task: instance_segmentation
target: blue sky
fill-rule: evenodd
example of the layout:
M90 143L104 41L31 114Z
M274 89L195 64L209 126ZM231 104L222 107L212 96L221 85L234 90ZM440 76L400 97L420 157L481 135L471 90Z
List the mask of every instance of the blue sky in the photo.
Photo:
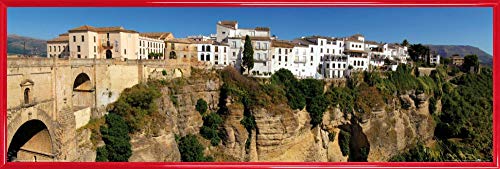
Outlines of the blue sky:
M271 27L271 33L276 35L281 39L286 39L290 40L301 36L318 35L341 37L359 33L363 34L369 40L388 42L400 42L404 39L408 39L412 43L463 45L477 46L491 55L493 46L493 23L492 8L8 8L8 33L21 35L44 39L50 39L55 37L59 34L64 33L69 29L83 25L100 26L123 26L127 29L131 29L141 32L151 32L155 31L172 32L175 37L184 37L192 35L215 33L215 25L218 20L238 20L240 28L262 26Z

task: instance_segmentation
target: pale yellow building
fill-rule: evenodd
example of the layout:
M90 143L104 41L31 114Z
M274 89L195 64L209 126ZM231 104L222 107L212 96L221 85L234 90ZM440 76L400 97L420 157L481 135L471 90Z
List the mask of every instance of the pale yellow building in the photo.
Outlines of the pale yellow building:
M183 38L175 38L177 39L173 39L167 40L165 42L166 46L165 51L165 58L170 60L185 61L197 61L197 46L192 40Z

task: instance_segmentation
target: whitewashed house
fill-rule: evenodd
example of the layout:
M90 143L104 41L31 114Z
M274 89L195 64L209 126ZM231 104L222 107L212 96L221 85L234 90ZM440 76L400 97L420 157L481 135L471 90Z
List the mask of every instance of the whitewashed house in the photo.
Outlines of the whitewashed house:
M348 58L350 58L346 55L340 55L326 54L322 59L322 74L324 78L344 78L346 73L346 71L348 68Z

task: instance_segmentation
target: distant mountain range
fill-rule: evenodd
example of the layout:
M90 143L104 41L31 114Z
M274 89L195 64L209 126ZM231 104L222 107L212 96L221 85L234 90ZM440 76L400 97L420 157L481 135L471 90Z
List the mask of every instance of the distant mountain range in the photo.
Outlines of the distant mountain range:
M463 57L467 55L473 54L477 55L481 63L489 65L492 65L493 58L492 55L491 55L476 47L467 45L427 45L425 46L429 46L430 50L436 52L441 56L445 58L451 57L452 55L457 54L458 54Z
M46 48L47 48L46 44L46 40L42 40L29 37L21 36L13 34L9 35L8 34L7 43L8 46L7 49L8 54L31 55L37 55L41 56L46 57L47 53Z
M8 36L8 54L16 54L39 55L45 57L47 53L46 50L46 41L29 37L21 36L13 34ZM440 55L445 58L450 57L454 54L458 54L462 57L466 55L473 54L477 55L481 63L491 65L493 60L492 55L489 54L476 47L465 45L433 45L427 44L431 50L431 51L435 51ZM24 47L24 42L26 46Z

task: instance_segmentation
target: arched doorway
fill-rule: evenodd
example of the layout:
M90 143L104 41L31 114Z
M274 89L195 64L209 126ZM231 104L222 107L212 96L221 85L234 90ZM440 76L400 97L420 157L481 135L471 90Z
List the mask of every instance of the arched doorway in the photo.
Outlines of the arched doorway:
M73 95L72 100L74 109L75 108L83 108L88 107L92 105L94 100L93 97L93 93L94 89L91 81L89 76L85 73L80 73L75 79L73 87Z
M106 59L112 59L112 51L108 49L107 51L106 49Z
M8 162L18 161L34 162L47 161L53 161L54 157L51 137L47 127L42 121L38 120L30 120L21 125L14 135L12 139L8 148L7 157Z
M24 104L29 104L30 102L30 88L26 88L24 91Z

